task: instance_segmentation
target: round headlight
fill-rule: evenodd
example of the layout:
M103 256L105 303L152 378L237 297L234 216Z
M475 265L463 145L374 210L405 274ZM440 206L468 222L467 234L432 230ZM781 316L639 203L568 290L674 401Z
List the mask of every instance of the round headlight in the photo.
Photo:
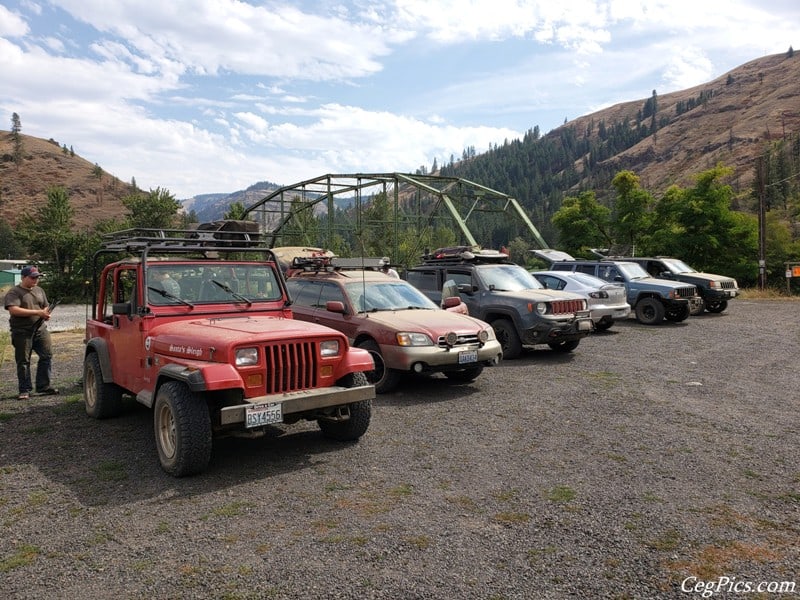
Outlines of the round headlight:
M445 341L448 346L454 346L458 341L458 335L454 332L448 332L445 336Z
M480 331L479 330L478 336L479 342L483 343L487 342L489 338L489 334L488 330L484 329Z
M546 314L547 310L547 304L542 302L536 304L536 312L541 315L542 315Z

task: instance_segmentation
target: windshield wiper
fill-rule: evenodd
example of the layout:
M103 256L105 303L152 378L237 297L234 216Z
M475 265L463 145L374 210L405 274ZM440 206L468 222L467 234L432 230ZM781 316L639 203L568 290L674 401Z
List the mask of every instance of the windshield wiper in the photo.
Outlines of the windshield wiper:
M188 306L194 309L194 304L174 295L170 293L165 290L150 286L148 286L148 290L152 291L166 298L170 299Z
M250 306L252 305L252 302L246 297L236 292L228 285L224 283L218 281L212 278L210 281L237 299L240 300Z

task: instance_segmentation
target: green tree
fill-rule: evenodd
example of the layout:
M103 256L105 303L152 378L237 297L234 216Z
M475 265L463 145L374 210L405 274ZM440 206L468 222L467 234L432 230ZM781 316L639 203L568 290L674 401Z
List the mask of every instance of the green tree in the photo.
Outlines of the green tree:
M11 128L13 148L13 154L12 154L14 163L18 166L22 161L24 155L24 151L21 133L21 121L19 116L15 111L12 115L12 124Z
M649 227L650 217L649 211L654 203L653 197L645 190L641 188L639 178L633 172L625 170L618 173L611 182L616 192L612 220L614 242L618 245L623 245L633 251Z
M178 211L181 205L168 190L157 187L154 191L152 188L148 194L134 193L122 199L122 203L129 210L128 221L131 228L172 228L176 225Z
M593 191L584 191L579 196L565 198L560 209L552 216L552 221L558 233L559 248L573 255L587 255L588 248L612 246L614 241L611 235L611 210L598 202Z
M27 248L32 257L47 264L48 277L46 283L50 292L56 296L71 295L76 274L75 265L84 252L85 237L73 232L73 222L74 210L70 204L68 193L64 187L50 187L47 192L47 202L32 213L21 216L17 226L18 238Z
M7 258L21 258L24 252L24 247L19 242L12 227L4 220L0 220L0 248L2 248L2 257Z
M309 202L303 202L299 196L295 196L290 203L290 216L281 229L280 234L281 245L294 246L314 246L318 243L319 225L318 219L313 215L313 204Z
M229 207L228 211L224 212L223 219L238 220L245 220L245 213L246 209L243 203L238 201L232 203Z

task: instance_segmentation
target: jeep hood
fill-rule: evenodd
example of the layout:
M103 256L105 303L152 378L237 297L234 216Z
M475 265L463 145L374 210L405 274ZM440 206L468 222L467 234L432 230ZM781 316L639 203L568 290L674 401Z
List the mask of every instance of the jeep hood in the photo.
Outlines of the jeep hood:
M190 356L202 360L210 360L212 353L224 352L227 348L249 344L262 344L277 341L328 338L337 338L342 339L343 335L327 327L316 324L290 319L271 317L245 316L210 318L169 322L152 328L146 342L151 352L165 354Z
M566 300L580 300L584 301L587 299L582 295L577 293L560 290L544 289L526 289L528 290L510 291L493 290L490 292L482 292L488 296L508 299L508 301L533 302L548 302Z

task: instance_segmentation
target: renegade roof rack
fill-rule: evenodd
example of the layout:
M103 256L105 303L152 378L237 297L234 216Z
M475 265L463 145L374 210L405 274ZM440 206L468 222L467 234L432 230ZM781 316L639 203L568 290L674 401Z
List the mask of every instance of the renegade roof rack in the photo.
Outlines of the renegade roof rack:
M452 247L446 247L437 249L432 252L428 252L422 256L422 261L428 264L435 263L460 263L469 262L473 263L488 262L508 262L509 257L506 253L495 250L485 249L481 249L475 246L456 246Z

